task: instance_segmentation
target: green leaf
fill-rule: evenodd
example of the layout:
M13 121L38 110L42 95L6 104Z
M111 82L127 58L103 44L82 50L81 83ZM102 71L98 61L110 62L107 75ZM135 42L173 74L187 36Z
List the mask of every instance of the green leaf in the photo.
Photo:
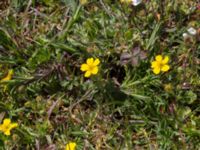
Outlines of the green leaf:
M179 109L178 107L177 115L180 120L183 120L187 118L191 112L191 109L188 107L180 107Z
M161 27L162 23L161 22L157 24L156 24L152 33L146 47L147 50L152 50L153 46L158 38L158 33Z
M51 57L50 51L46 48L42 48L35 51L35 52L30 59L29 58L28 64L34 68L38 65L39 65L50 60L50 55Z
M0 45L1 45L6 49L11 50L15 50L17 47L17 45L15 41L14 41L6 30L2 28L0 28Z

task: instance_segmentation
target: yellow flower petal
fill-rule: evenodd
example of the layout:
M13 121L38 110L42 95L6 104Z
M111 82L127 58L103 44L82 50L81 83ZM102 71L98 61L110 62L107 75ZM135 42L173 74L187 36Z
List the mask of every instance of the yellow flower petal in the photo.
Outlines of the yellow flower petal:
M72 142L71 141L68 145L67 143L65 150L75 150L76 148L76 143Z
M7 76L0 80L3 81L7 81L11 80L12 76L13 76L14 72L13 70L9 70L7 75L5 75Z
M90 67L86 64L82 64L81 67L81 71L87 71L89 68Z
M92 66L94 61L94 59L92 58L88 58L87 61L86 61L88 66Z
M131 3L133 1L131 0L120 0L121 3Z
M98 73L98 67L94 67L92 71L92 75L93 73L94 75Z
M11 122L12 121L8 118L6 118L5 120L4 118L3 125L4 126L9 126Z
M86 77L90 77L91 76L91 72L90 71L86 71L85 75L84 76Z
M159 65L157 61L153 61L152 63L151 61L151 68L155 68L159 66Z
M155 59L157 60L155 61L161 62L163 58L162 59L162 55L157 55Z
M10 130L7 130L3 133L8 136L10 135Z
M169 60L169 57L167 56L166 55L162 61L162 64L167 64Z
M10 130L14 128L18 127L18 124L16 123L12 123L10 126Z
M10 71L9 69L8 75L12 76L14 74L14 70L12 68Z
M160 69L161 68L157 67L153 69L153 71L155 74L159 74L160 73Z
M163 67L162 65L161 71L166 72L170 69L169 65L164 65Z
M1 124L0 126L0 131L4 130L3 129L3 126Z
M99 65L100 61L97 57L97 60L96 58L93 64L95 66Z

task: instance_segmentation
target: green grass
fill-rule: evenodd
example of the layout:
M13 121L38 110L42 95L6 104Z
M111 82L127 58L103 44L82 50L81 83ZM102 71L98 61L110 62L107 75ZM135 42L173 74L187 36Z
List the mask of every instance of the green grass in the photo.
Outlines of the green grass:
M200 10L196 7L200 5L194 0L168 0L164 1L156 0L145 0L139 5L135 7L131 5L123 4L116 0L92 0L83 6L78 1L72 0L6 0L0 3L0 79L4 78L10 69L14 70L13 79L5 83L0 82L0 122L5 118L9 118L14 122L18 123L19 127L11 131L11 136L5 136L1 131L0 136L0 150L31 150L64 149L66 144L71 141L76 142L78 150L141 150L145 149L154 150L199 150L200 144L200 47ZM151 68L151 63L158 54L170 56L170 71L155 76ZM80 71L80 66L90 57L97 58L101 61L98 74L88 79L84 77L84 73ZM199 32L194 36L184 39L182 35L192 26ZM147 57L141 58L133 54L138 47L141 54ZM126 61L125 56L130 56Z

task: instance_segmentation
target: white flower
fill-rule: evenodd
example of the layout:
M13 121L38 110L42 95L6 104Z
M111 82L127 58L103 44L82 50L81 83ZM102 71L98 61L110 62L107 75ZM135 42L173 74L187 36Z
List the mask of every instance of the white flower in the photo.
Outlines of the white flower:
M187 30L189 34L193 35L193 36L197 34L196 28L195 30L193 27L191 27Z
M142 1L143 0L132 0L132 4L135 6L139 5Z

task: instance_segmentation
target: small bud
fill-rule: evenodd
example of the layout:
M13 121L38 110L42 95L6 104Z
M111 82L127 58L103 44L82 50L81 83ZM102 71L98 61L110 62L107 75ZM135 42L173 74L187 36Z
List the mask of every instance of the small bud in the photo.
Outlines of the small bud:
M191 85L189 83L185 82L182 84L182 89L185 90L187 90L191 88Z
M161 14L160 13L156 13L156 18L159 22L161 18Z

